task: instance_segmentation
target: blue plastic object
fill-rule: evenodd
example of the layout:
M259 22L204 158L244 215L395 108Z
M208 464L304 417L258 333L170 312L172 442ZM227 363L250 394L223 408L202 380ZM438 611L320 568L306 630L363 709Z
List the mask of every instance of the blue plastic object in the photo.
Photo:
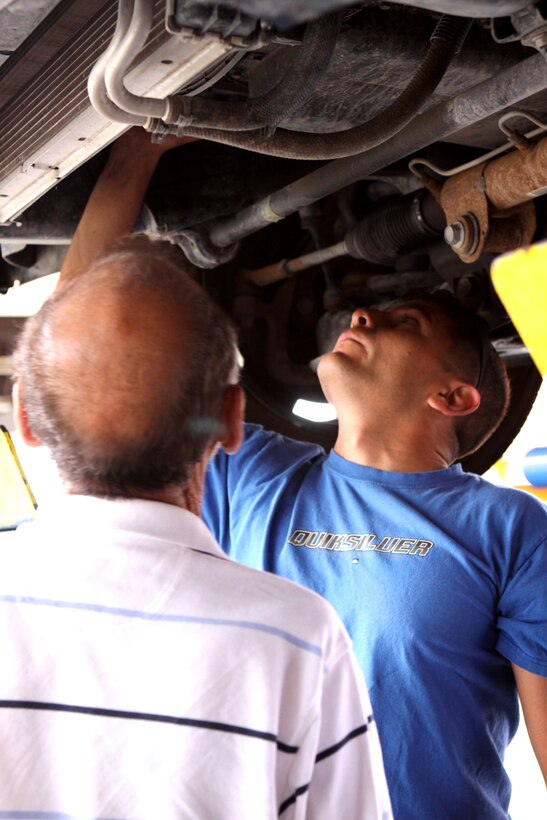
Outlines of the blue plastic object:
M540 447L530 450L525 456L523 468L525 476L532 486L541 487L547 487L547 447Z

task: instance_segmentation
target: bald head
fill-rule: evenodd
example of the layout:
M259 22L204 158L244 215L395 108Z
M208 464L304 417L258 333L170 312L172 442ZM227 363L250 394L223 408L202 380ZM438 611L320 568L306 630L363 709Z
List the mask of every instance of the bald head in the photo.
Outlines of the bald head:
M69 293L53 314L50 326L50 362L56 373L60 410L75 432L99 447L108 448L138 441L151 426L158 423L163 412L168 411L173 399L173 388L188 370L191 346L188 315L185 305L167 299L165 294L143 287L141 283L125 288L118 277L124 259L98 273L107 273L99 278L93 291Z
M226 386L236 380L235 335L231 324L203 290L151 245L123 250L103 260L49 300L39 314L28 322L15 356L16 372L23 404L32 434L50 448L63 477L81 492L110 495L145 490L155 490L186 482L191 466L201 458L215 430Z

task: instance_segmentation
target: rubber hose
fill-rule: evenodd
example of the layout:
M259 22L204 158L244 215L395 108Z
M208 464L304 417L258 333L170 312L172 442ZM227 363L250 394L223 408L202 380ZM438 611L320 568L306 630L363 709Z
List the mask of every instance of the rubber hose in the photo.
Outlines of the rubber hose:
M273 128L305 104L311 97L317 84L329 65L336 43L343 15L339 13L330 15L322 19L307 24L301 46L292 48L293 53L288 61L282 77L275 87L265 94L242 102L230 102L202 99L198 97L187 97L184 101L184 115L196 120L196 127L230 131L250 131L265 127Z
M447 222L443 210L429 191L422 189L386 203L377 210L368 215L349 231L345 238L348 254L357 259L364 259L384 265L391 265L401 252L407 252L422 247L441 234Z
M190 126L178 130L179 134L201 138L264 154L292 159L315 160L329 160L351 156L362 153L386 141L411 121L439 84L447 69L454 54L459 48L471 24L468 20L444 16L432 35L429 50L412 79L397 99L380 114L361 125L345 131L331 134L299 133L278 129L273 137L269 140L259 133L240 133Z

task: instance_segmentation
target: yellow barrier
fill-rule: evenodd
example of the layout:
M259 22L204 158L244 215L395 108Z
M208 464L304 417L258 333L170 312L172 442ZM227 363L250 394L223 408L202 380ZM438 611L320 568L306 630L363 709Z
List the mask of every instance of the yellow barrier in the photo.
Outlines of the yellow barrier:
M547 374L547 242L542 242L525 249L521 249L499 257L493 262L491 274L494 286L512 321L543 377Z
M26 479L9 434L5 427L0 425L0 530L13 529L21 522L34 517L36 502Z

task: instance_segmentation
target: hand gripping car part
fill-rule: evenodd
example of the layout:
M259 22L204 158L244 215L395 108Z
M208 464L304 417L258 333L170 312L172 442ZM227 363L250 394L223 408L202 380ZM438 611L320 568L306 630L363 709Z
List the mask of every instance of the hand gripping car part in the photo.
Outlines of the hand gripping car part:
M547 323L545 318L547 314L547 243L543 242L526 249L522 249L495 259L492 268L492 280L495 288L508 313L543 377L547 374Z

